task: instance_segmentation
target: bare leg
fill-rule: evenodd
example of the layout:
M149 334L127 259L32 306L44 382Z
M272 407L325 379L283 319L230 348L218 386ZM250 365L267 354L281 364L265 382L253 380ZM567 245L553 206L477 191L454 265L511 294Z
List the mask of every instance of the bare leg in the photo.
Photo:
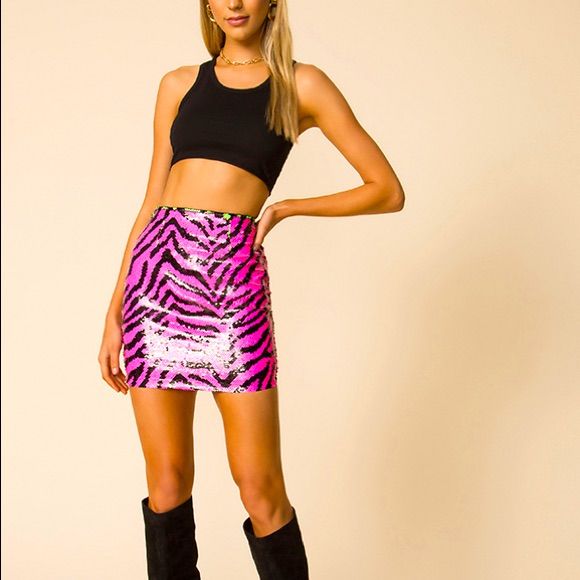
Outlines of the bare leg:
M171 390L131 387L130 392L133 408L146 465L146 474L149 497L149 507L155 512L165 512L184 502L192 493L194 474L193 418L197 391Z
M253 525L256 536L264 536L282 527L293 517L292 507L286 493L282 467L280 444L280 431L277 388L258 392L238 393L213 392L223 420L229 464L234 481L238 485L241 499Z

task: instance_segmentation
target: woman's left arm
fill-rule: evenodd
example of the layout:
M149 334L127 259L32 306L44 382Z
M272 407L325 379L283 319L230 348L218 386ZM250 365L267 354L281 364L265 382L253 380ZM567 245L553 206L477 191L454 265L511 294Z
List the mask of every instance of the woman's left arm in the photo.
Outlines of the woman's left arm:
M275 203L272 208L279 218L295 215L324 216L346 216L397 212L403 208L405 197L402 186L387 159L377 144L359 123L347 101L335 84L323 71L314 65L302 63L296 69L296 80L301 108L307 114L310 126L317 126L360 175L364 183L360 186L332 194L315 197L298 199L287 199Z

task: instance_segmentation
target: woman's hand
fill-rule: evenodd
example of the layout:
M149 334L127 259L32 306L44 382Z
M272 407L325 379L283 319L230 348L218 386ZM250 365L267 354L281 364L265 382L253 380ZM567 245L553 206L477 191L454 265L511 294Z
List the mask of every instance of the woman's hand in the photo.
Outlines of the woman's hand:
M98 361L100 365L102 378L115 390L126 395L129 388L126 382L126 378L120 368L119 362L122 343L122 333L120 320L107 316L100 352L98 357Z
M257 222L257 229L255 238L253 244L253 249L256 250L261 245L267 233L277 224L290 214L287 210L285 202L276 202L265 209L261 217Z

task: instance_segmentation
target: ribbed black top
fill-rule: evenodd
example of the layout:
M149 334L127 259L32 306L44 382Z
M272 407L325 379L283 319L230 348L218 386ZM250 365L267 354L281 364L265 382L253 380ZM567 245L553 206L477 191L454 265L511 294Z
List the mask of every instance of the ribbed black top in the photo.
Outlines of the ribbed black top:
M171 165L183 159L198 157L223 161L244 169L260 178L271 192L293 145L290 141L268 129L265 114L270 92L270 77L257 86L248 88L236 88L223 85L216 76L215 69L216 56L200 65L197 79L181 100L178 111L170 130L170 137L173 153Z

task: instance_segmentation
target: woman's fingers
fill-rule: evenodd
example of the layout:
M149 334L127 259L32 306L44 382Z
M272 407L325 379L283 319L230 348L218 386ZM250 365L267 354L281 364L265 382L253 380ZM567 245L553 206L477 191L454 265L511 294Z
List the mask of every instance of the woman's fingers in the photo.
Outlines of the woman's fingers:
M100 365L102 378L106 381L108 385L116 391L127 395L128 387L124 373L119 369L119 356L114 352L112 353L107 353L99 357L99 363Z
M126 378L123 372L121 371L119 363L119 354L120 348L116 348L109 353L109 363L111 374L119 388L119 391L126 395L128 389L128 385L126 385Z
M121 376L116 376L114 379L119 387L120 392L124 393L122 394L127 394L129 388L125 381L125 379Z
M110 353L110 363L112 375L114 376L123 394L127 394L129 388L126 382L126 378L125 374L121 371L119 363L119 355L120 347L114 351Z
M256 231L254 239L252 243L252 249L256 251L263 242L264 236L262 232L261 220L256 221Z
M119 355L118 351L111 351L109 354L109 358L111 371L112 375L116 377L119 375Z
M129 387L126 383L126 378L120 367L120 353L122 345L122 334L121 327L119 322L107 319L100 351L98 359L101 370L101 375L108 385L116 391L127 395Z
M111 374L108 355L101 355L99 358L99 363L101 370L101 374L102 378L106 381L109 386L118 392L120 389L115 378Z

